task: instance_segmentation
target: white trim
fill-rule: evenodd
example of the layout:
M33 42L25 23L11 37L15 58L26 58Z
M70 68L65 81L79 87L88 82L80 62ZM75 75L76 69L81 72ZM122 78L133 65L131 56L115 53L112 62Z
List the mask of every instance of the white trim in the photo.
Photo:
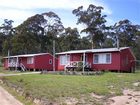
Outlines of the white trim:
M27 54L21 55L9 56L9 58L20 57L32 57L36 56L50 54L48 53L39 53L35 54ZM8 58L8 56L6 57L2 57L4 58Z
M112 62L112 53L95 53L97 54L93 54L93 58L93 64L111 64ZM94 56L97 55L98 55L98 62L100 60L100 62L101 60L102 59L104 58L106 60L101 62L95 63L94 60L95 62L95 57ZM105 55L109 54L110 56L110 62L107 62L106 59L107 56ZM102 57L101 57L100 58L99 60L99 57L100 56L102 55Z
M83 53L83 73L84 73L85 61L85 53Z
M73 50L64 52L56 53L56 55L62 55L67 54L80 53L102 53L100 52L105 53L116 52L120 52L122 50L130 48L128 47L120 47L119 49L117 48L107 48L97 49L93 49L79 50Z

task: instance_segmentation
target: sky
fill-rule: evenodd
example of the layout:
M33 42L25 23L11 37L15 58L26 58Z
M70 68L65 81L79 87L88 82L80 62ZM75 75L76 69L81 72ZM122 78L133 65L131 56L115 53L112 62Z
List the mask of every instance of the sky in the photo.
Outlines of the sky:
M63 23L64 27L76 27L80 30L83 28L85 28L81 25L76 26L77 18L76 16L72 14L72 10L73 10L80 6L84 6L85 10L89 5L89 4L93 4L97 6L102 6L104 9L102 13L108 16L106 17L107 23L105 24L110 25L112 25L119 21L124 19L128 19L134 24L139 24L140 26L140 0L0 0L0 25L2 24L4 19L14 20L13 26L15 27L19 25L29 17L30 17L36 14L40 14L46 12L52 11L56 13L61 19L62 23Z

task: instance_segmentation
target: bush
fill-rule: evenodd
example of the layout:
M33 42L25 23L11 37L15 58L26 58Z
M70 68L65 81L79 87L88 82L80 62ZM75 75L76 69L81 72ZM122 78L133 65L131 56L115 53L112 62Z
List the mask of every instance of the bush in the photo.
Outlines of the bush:
M0 67L2 67L2 63L0 59Z

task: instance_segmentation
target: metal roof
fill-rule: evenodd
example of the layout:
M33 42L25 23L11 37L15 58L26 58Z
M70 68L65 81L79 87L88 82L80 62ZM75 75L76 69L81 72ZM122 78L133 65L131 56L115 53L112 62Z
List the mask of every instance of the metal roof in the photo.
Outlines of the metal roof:
M36 54L27 54L21 55L9 56L9 57L13 58L11 57L31 57L41 55L50 54L48 53L38 53ZM3 58L8 58L8 56L6 57Z
M73 50L64 52L56 53L57 55L66 54L80 53L87 53L94 52L92 53L101 52L113 52L120 51L124 49L128 49L130 47L120 47L119 49L117 48L106 48L98 49L94 49L80 50Z

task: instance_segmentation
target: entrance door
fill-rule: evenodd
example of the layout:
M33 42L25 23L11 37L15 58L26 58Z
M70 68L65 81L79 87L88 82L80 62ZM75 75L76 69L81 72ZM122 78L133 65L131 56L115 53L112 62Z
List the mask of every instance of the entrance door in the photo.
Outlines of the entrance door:
M85 62L88 62L88 58L86 54L85 57ZM81 55L81 61L83 61L83 55Z

